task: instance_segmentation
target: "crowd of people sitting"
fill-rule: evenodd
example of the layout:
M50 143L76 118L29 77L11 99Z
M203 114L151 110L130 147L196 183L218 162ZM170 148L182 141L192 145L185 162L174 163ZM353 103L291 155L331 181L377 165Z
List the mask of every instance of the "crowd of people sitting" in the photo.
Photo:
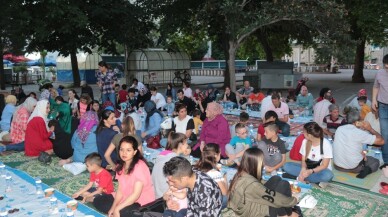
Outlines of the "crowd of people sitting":
M372 145L378 148L384 144L384 138L380 135L379 116L375 109L371 109L365 88L360 90L357 97L341 112L329 88L323 88L316 100L308 90L307 86L302 86L296 95L291 92L285 99L280 92L269 90L264 94L260 89L251 87L249 81L244 81L244 86L234 93L228 86L221 92L209 84L204 92L199 89L192 90L189 83L184 83L182 89L176 89L169 83L164 94L160 93L156 87L148 87L136 79L130 87L125 84L119 86L104 62L99 62L98 84L101 88L102 103L94 99L93 92L87 84L82 84L81 96L73 89L68 90L67 98L51 84L44 85L38 99L36 94L0 96L1 118L0 153L4 154L8 151L24 151L26 156L37 157L43 152L60 158L59 164L65 168L75 162L81 163L90 173L90 182L71 196L85 202L93 202L96 209L111 216L130 216L141 207L161 198L166 201L167 208L162 216L219 216L221 212L231 213L235 216L298 216L297 198L293 197L289 183L274 175L263 184L262 179L263 174L273 174L282 169L286 172L282 176L297 179L302 182L316 183L322 186L333 179L332 166L339 171L357 173L360 179L378 170L381 161L366 154L364 145ZM260 111L263 122L258 127L257 135L252 140L248 131L249 112L241 111L239 123L230 126L223 113L224 107L245 110ZM312 116L314 121L306 123L288 155L294 162L286 162L287 144L280 138L290 136L290 119L300 116ZM160 148L161 126L166 116L172 117L171 132L165 134L166 144L151 165L143 156L143 141L150 148ZM236 168L237 172L230 184L221 170L222 165ZM118 181L118 189L113 189L112 176ZM191 156L200 159L195 163L191 162Z

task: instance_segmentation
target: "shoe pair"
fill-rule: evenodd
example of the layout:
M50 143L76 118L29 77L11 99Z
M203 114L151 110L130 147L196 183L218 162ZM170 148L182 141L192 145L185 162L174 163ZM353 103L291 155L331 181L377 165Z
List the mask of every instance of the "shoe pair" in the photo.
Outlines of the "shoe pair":
M388 183L384 182L382 182L380 183L381 189L379 191L381 194L388 195Z

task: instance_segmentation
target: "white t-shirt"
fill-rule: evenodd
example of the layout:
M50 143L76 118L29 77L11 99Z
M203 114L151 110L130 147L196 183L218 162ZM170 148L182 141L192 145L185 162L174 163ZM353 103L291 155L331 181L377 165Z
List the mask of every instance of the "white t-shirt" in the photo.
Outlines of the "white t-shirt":
M261 116L262 120L264 120L265 114L269 109L270 105L272 104L272 100L270 95L266 97L262 100L261 107Z
M128 115L131 116L134 122L135 128L137 130L141 130L142 128L142 121L138 114L135 112L133 112Z
M225 181L225 180L223 176L220 171L216 170L217 169L213 169L209 171L206 174L216 182Z
M313 120L321 127L323 127L323 121L325 116L329 114L329 107L331 104L331 102L325 99L324 99L316 104L315 105L313 110L314 110Z
M192 98L193 97L192 90L191 88L185 88L187 89L183 89L184 93L184 96L189 97L187 98Z
M372 144L376 141L376 136L369 133L369 132L359 129L355 125L351 124L346 124L348 125L341 126L336 130L333 147L333 158L335 165L345 169L352 169L356 168L363 159L362 152L363 148L363 144Z
M379 119L376 119L374 114L371 112L370 112L365 116L364 121L365 121L369 122L372 128L377 132L381 134L380 132L381 132L380 124Z
M318 161L322 159L331 159L333 158L333 152L331 143L325 138L323 140L323 155L321 155L320 148L320 146L314 147L312 147L307 158L313 161ZM305 153L306 149L307 140L305 139L304 139L299 153L304 156L305 156L306 152ZM332 170L331 160L330 161L328 167L328 169Z
M156 93L155 97L154 95L151 96L151 100L155 102L156 104L156 108L159 109L163 107L164 107L164 106L166 103L166 101L164 97L161 93Z

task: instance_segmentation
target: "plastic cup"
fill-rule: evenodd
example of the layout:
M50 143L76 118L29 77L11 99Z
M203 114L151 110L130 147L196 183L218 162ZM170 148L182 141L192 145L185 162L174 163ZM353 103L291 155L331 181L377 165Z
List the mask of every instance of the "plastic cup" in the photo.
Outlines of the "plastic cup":
M54 188L48 188L44 190L45 197L51 197L51 194L52 196L55 190Z
M69 201L66 203L67 207L68 208L72 210L73 211L75 211L77 209L78 203L76 200L72 200L70 201Z

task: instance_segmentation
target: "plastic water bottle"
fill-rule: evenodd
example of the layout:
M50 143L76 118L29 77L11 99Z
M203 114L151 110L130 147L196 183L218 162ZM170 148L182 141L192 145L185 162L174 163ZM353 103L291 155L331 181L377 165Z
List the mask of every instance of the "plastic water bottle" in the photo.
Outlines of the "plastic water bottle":
M0 211L0 217L8 217L8 210L7 212L6 208L2 208Z
M66 211L66 216L69 217L74 217L74 212L72 211L68 211L67 213Z
M143 154L146 150L147 148L147 142L145 141L144 140L142 144L143 148L142 146L143 150Z
M171 117L172 115L172 110L170 106L168 104L167 109L167 115Z
M42 186L42 182L40 178L38 177L36 178L35 179L35 184L36 190L36 194L43 194Z
M12 190L12 178L11 174L7 173L5 178L6 182L5 192L11 192Z
M283 173L283 171L281 167L279 169L278 167L277 174L278 176L282 177Z
M51 214L55 214L58 213L58 203L57 198L53 196L53 197L50 198L50 212Z
M192 157L190 154L189 158L190 160L190 164L193 165L194 163L193 155Z
M238 110L240 113L240 103L238 106Z
M2 163L4 162L0 162L0 176L4 178L5 178L6 174L5 175L6 168L5 170L6 166Z
M306 118L307 117L311 114L309 114L309 110L307 106L304 110Z

